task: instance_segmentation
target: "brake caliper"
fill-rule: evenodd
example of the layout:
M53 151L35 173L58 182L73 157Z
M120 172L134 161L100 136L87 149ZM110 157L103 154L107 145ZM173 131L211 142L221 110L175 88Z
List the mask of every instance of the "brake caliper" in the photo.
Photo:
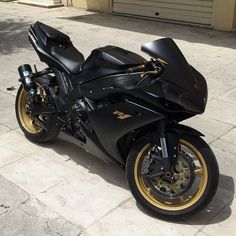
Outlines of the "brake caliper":
M141 169L141 175L142 175L148 178L152 178L158 176L163 175L163 166L162 159L160 153L161 152L157 149L159 148L155 146L148 152L148 155L143 161Z

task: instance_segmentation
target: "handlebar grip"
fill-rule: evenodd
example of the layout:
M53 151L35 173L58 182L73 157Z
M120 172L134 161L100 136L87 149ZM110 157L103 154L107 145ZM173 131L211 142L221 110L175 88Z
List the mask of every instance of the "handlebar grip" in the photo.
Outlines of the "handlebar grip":
M145 65L143 64L141 65L129 68L128 71L128 73L140 72L144 71L145 67Z

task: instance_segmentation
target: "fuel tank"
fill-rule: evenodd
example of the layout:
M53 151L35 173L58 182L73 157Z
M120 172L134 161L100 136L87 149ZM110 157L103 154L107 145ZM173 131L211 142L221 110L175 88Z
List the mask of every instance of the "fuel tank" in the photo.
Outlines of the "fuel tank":
M95 79L113 74L123 73L127 72L128 68L133 66L142 64L145 60L144 58L134 53L116 46L106 46L104 47L98 48L92 51L91 55L85 61L82 66L82 71L77 77L80 84L86 83Z

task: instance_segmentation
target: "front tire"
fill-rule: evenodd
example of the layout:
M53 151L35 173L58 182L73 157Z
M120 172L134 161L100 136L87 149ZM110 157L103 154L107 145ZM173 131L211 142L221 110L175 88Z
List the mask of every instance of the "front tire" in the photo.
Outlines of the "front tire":
M56 124L55 120L51 117L48 117L44 118L46 124L47 130L51 131L47 131L39 125L27 111L27 104L31 98L30 94L24 90L22 84L18 90L15 103L15 111L17 120L20 127L28 140L35 142L42 143L55 139L58 135L60 129ZM37 83L37 90L41 97L42 95L43 97L43 101L46 102L46 94L44 90L41 85Z
M174 168L179 176L178 180L170 183L162 176L155 177L152 179L146 179L145 176L141 175L141 169L144 161L147 157L150 149L150 144L146 141L142 141L135 146L131 151L128 157L126 167L127 179L132 193L139 204L156 216L167 219L179 219L196 213L205 208L212 199L216 192L219 178L219 171L217 162L213 152L205 141L198 137L184 135L179 138L179 150L183 149L178 156L177 162Z

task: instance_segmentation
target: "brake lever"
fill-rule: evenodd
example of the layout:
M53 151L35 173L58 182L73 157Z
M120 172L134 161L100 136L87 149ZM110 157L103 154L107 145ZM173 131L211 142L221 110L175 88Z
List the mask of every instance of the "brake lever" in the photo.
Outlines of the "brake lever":
M159 74L162 70L162 68L161 67L157 67L155 70L151 71L147 71L142 73L141 76L142 79L147 76L152 75L159 75Z
M135 85L138 86L146 79L151 75L158 76L162 70L162 69L161 67L157 67L156 70L152 71L147 71L142 73L141 76L141 80Z
M158 58L157 61L163 66L168 65L168 62L167 62L160 58Z

